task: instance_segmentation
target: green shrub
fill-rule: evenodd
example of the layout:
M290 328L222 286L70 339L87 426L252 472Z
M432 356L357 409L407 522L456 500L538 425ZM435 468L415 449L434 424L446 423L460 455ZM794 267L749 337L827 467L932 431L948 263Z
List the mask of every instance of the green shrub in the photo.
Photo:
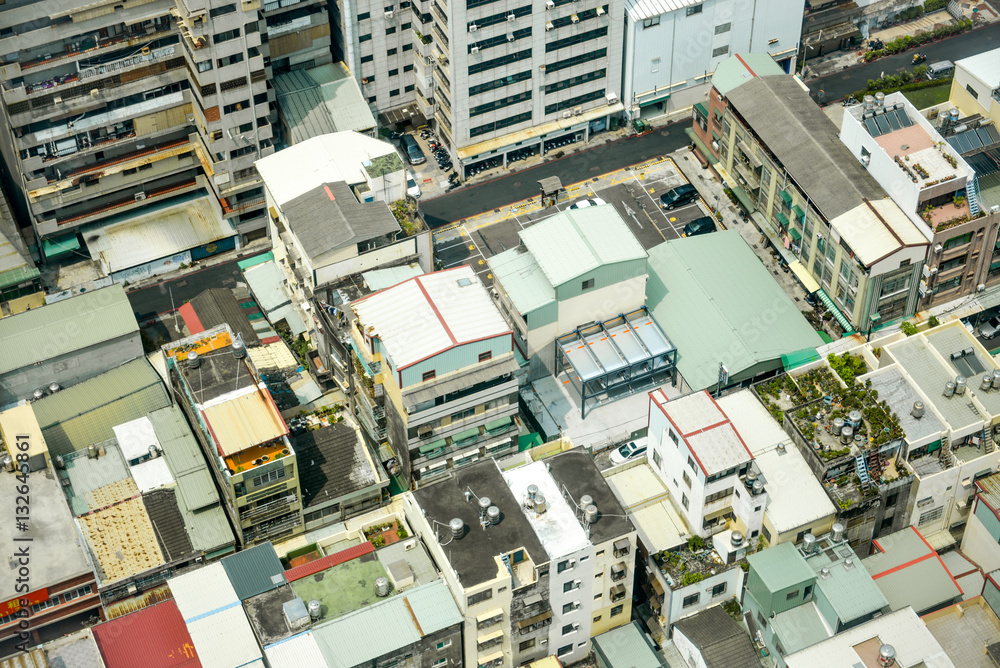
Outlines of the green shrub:
M926 13L930 13L946 7L949 0L927 0L923 5L923 11Z
M939 319L935 316L931 315L928 321L928 323L930 328L932 328L937 327L940 323Z
M918 327L914 324L908 321L903 320L900 324L900 330L907 336L911 336L915 334L919 331Z
M848 353L841 354L843 355L830 354L827 359L831 367L844 381L849 386L853 385L856 377L867 372L867 367L863 359L859 356Z

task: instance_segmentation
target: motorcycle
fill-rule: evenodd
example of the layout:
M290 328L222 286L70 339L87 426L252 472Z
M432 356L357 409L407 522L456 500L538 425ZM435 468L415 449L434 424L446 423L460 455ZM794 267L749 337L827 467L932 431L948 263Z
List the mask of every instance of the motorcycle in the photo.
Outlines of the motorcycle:
M927 60L927 57L922 54L918 53L913 56L912 60L912 64L915 65L921 64Z

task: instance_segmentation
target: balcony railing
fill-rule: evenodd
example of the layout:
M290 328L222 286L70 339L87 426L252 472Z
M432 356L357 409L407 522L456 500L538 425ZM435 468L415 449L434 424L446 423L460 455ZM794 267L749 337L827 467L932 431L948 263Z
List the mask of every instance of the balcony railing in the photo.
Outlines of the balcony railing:
M237 213L252 208L264 205L266 197L262 196L260 196L236 202L232 204L227 203L223 205L223 212L226 214Z
M240 512L240 522L253 521L258 521L270 516L275 515L279 512L285 512L288 507L297 500L294 493L280 499L263 504L259 504L251 510Z
M83 37L77 42L66 44L64 53L45 56L29 61L20 61L20 67L22 72L42 65L55 63L62 60L81 55L95 53L108 48L124 46L137 46L172 32L172 26L168 25L165 29L139 34L127 34L98 40L94 46L84 49L79 47L86 41Z

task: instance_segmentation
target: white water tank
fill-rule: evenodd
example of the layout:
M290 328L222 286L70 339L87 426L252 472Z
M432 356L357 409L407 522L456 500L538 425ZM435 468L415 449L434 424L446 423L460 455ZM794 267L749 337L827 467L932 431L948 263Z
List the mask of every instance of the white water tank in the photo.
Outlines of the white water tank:
M597 520L598 513L598 509L595 505L591 504L584 507L584 517L585 527L588 527L592 524Z
M196 368L200 366L201 361L199 356L196 351L190 351L187 356L186 360L186 364L188 368Z
M374 585L376 595L379 597L385 597L389 595L390 589L390 584L388 578L384 577L385 576L376 578Z
M807 533L803 538L803 550L805 554L812 554L816 553L818 546L816 538L813 534Z
M541 493L537 493L535 496L533 501L534 505L534 509L536 513L541 514L545 512L547 508L545 497Z
M922 401L915 401L912 408L911 413L913 417L918 419L922 417L925 413L925 407Z
M453 518L449 523L449 530L453 538L456 539L461 538L464 532L465 526L463 521L459 518Z
M319 600L314 599L309 601L307 607L310 618L312 622L318 621L321 617L321 612L322 608L321 603Z
M500 511L497 506L491 505L487 510L487 523L490 525L497 525L500 521Z
M955 394L960 395L964 395L966 387L967 382L964 376L958 375L955 379Z
M832 541L835 543L841 543L844 539L846 529L844 525L840 523L834 523L832 527Z

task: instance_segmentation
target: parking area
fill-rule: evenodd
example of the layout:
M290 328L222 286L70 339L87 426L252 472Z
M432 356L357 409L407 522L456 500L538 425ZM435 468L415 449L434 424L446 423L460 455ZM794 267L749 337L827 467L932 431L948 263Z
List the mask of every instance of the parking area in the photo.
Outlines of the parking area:
M1000 348L1000 307L995 307L962 319L967 328L988 351L995 352ZM983 336L984 330L991 338Z
M439 196L444 193L448 186L448 175L454 168L447 171L441 170L430 146L427 139L421 137L420 131L408 133L415 140L426 157L426 162L419 165L412 165L405 161L405 153L400 149L407 167L414 175L415 181L421 190L421 199ZM395 140L395 144L399 149L399 141Z
M586 199L599 199L615 208L647 251L666 240L679 238L685 225L697 218L710 215L712 203L706 203L700 197L688 205L669 211L661 210L659 197L672 188L688 182L672 160L664 157L639 166L606 174L567 187L554 206L544 206L537 196L501 209L471 217L434 233L435 257L442 269L470 263L488 285L492 280L486 259L518 245L520 231L552 216Z

